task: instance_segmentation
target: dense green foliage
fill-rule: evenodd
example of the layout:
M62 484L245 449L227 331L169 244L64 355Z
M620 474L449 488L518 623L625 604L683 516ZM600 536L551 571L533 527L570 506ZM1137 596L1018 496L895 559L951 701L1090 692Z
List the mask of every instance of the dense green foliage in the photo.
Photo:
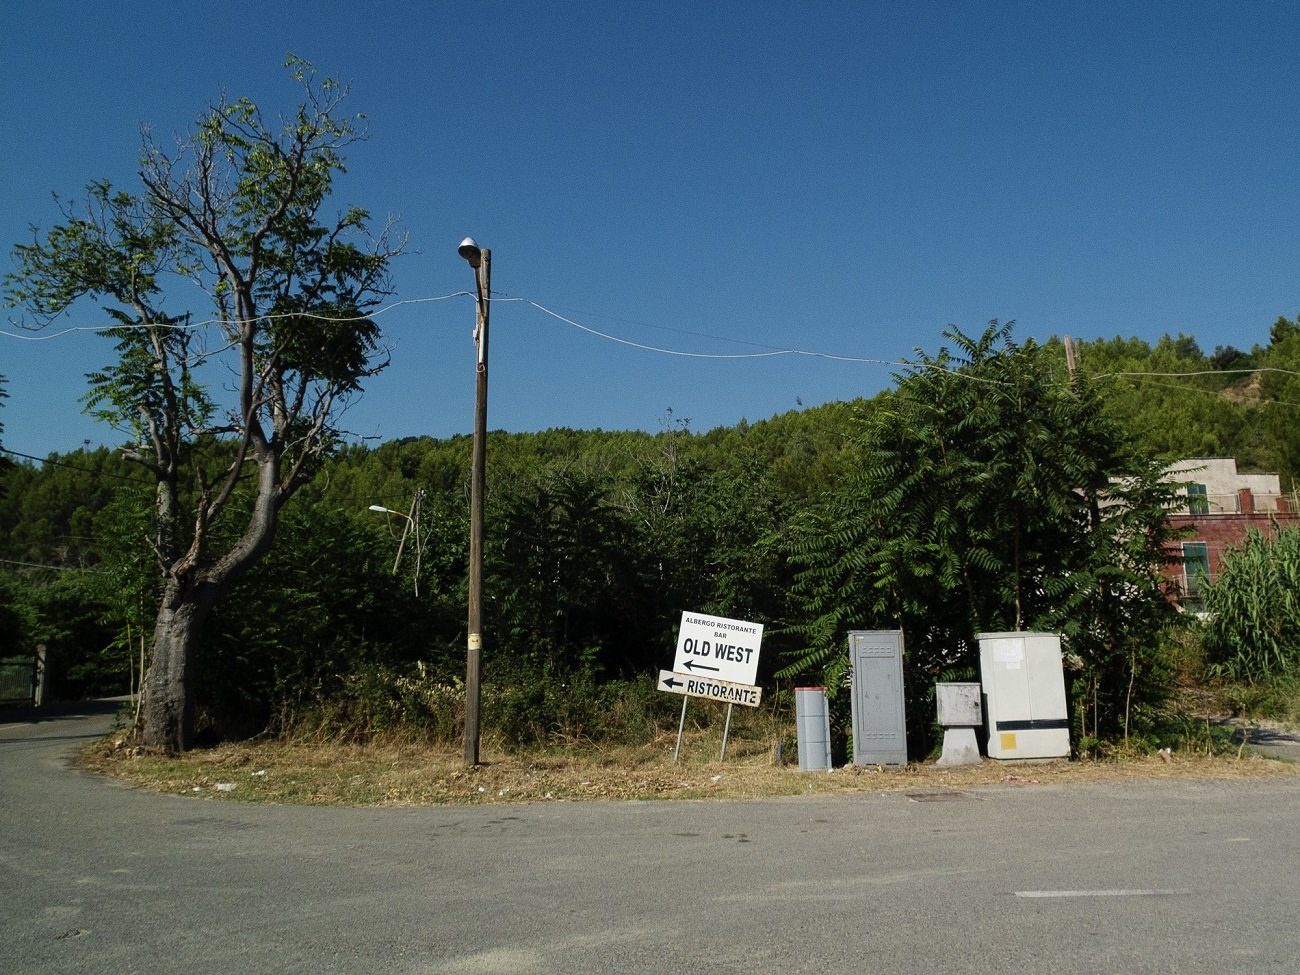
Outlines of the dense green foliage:
M898 388L865 416L861 431L861 463L825 503L802 511L790 536L791 556L802 568L794 588L796 631L808 641L787 672L791 677L814 666L827 686L840 688L847 670L846 630L902 628L914 742L923 742L933 709L928 703L936 680L975 677L978 633L1018 630L1058 632L1066 636L1077 684L1080 730L1092 736L1127 733L1133 716L1129 689L1141 680L1148 704L1156 697L1152 639L1172 616L1158 575L1168 535L1164 525L1173 490L1159 483L1158 467L1136 453L1088 381L1067 382L1059 348L1013 342L1010 327L992 324L977 338L952 330L946 333L956 348L927 356L899 378Z
M1272 536L1252 528L1243 546L1225 553L1219 577L1202 588L1204 606L1207 613L1205 646L1217 669L1235 679L1262 683L1283 676L1294 676L1300 669L1300 528L1285 527Z
M913 756L927 748L933 681L974 678L973 635L1018 627L1064 633L1077 742L1144 735L1170 685L1166 632L1172 620L1158 589L1168 489L1158 482L1159 458L1208 453L1237 456L1243 468L1276 468L1290 488L1296 475L1298 328L1285 318L1273 327L1269 347L1204 355L1188 337L1084 343L1073 382L1059 341L1016 343L1008 326L946 336L949 348L918 358L887 394L696 434L669 414L659 433L556 430L488 437L483 729L503 742L612 736L616 725L651 730L677 702L653 691L653 673L671 661L675 627L683 608L757 620L767 625L761 682L773 707L789 707L781 689L812 679L840 683L847 629L904 628ZM198 690L205 725L234 735L289 724L327 734L364 735L401 726L452 739L463 716L469 437L344 447L322 464L286 509L276 544L207 620ZM5 652L27 653L40 641L58 651L57 695L128 691L157 598L156 562L149 544L151 486L113 451L101 449L0 466L0 640ZM1225 667L1248 644L1246 635L1227 633L1214 651ZM1202 377L1125 377L1126 372L1206 372ZM415 515L415 524L367 509L374 504ZM218 443L207 464L223 463Z
M1282 317L1270 329L1268 346L1255 345L1248 354L1223 346L1207 357L1190 336L1164 337L1153 347L1140 340L1118 338L1082 343L1079 352L1080 372L1094 379L1109 414L1120 420L1143 448L1161 458L1235 457L1241 470L1279 472L1285 491L1300 487L1300 324Z
M554 431L525 435L490 433L485 602L489 686L508 675L550 699L530 706L522 725L536 730L558 709L556 687L643 676L666 663L682 608L775 621L789 575L773 543L788 510L834 476L832 463L849 439L853 412L838 405L700 436L673 422L660 433ZM201 706L208 720L235 730L356 691L373 694L378 679L394 690L421 662L438 681L455 681L464 665L469 439L421 438L341 451L324 465L287 511L276 547L240 581L227 607L216 610L206 629ZM26 562L105 575L119 595L106 610L104 631L75 654L127 656L154 601L147 490L111 450L97 449L14 466L1 477L0 527L6 550ZM368 511L371 503L407 512L417 491L423 493L416 524L394 569L403 520ZM823 470L809 462L810 443L820 445ZM17 589L39 572L11 576Z

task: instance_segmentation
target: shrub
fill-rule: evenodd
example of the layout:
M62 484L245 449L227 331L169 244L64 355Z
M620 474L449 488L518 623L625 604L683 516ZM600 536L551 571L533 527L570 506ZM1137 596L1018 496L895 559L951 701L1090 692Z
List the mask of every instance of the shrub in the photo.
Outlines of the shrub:
M1219 577L1202 589L1207 617L1205 643L1214 674L1248 682L1265 682L1295 671L1300 665L1300 528L1279 528L1273 538L1251 528L1243 545L1225 554Z

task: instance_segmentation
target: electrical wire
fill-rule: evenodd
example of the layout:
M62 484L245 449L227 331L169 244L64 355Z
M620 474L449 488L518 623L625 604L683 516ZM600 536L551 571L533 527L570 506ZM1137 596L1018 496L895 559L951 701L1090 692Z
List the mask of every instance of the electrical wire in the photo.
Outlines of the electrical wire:
M649 345L618 337L575 321L529 298L511 297L507 300L521 301L552 317L591 335L640 350L681 357L716 360L733 360L771 358L783 356L800 356L835 361L913 368L933 369L976 381L997 385L1004 385L999 381L970 375L932 363L917 363L906 360L891 360L869 357L855 356L790 348L767 347L767 351L750 353L708 353L679 350ZM701 334L675 328L685 334ZM713 338L718 336L702 336Z
M748 359L765 358L788 355L803 355L843 361L866 362L889 365L894 363L885 360L844 356L793 349L772 349L763 352L745 353L703 353L671 349L644 344L621 338L580 323L564 316L530 299L522 298L516 300L522 301L544 313L589 334L620 344L647 351L670 355L693 358L714 359Z
M16 451L0 446L0 453L22 458L46 465L62 467L100 477L112 478L143 486L147 486L149 482L140 477L133 477L109 471L98 471L77 465L35 456Z
M1095 374L1092 378L1097 379L1115 377L1173 377L1182 378L1204 376L1221 376L1237 374L1245 375L1269 372L1293 376L1300 376L1300 372L1276 367L1259 367L1253 368L1215 370L1206 370L1182 372L1116 372Z
M1089 377L1093 379L1120 377L1134 380L1142 385L1173 390L1185 395L1190 393L1218 399L1223 398L1223 391L1155 381L1152 377L1173 377L1203 375L1208 373L1189 373L1185 374L1173 373L1110 373ZM1260 407L1300 407L1300 402L1278 399L1266 399L1253 405ZM1288 373L1288 370L1272 370ZM1213 372L1207 375L1219 375Z
M302 318L331 323L343 323L367 321L406 305L429 303L464 296L474 297L468 291L461 291L444 295L401 300L391 303L365 315L341 317L323 315L309 312L271 313L251 320L212 318L196 322L153 322L88 326L71 326L48 333L35 334L35 329L22 328L27 334L0 329L0 336L32 342L48 341L78 332L103 332L149 328L156 328L178 330L196 330L213 325L240 326L254 321ZM10 327L20 327L11 320Z
M959 368L953 369L933 363L850 355L813 350L764 346L758 343L746 343L765 349L760 352L726 353L696 352L641 343L603 331L566 316L529 297L499 293L490 299L495 302L515 302L522 303L589 335L642 351L685 358L716 360L743 360L796 356L833 361L941 371L974 381L1003 385L1000 381L970 375ZM71 326L49 334L22 334L0 329L0 336L27 341L47 341L81 331L97 332L154 327L195 330L212 325L238 326L249 322L241 319L208 319L199 322L88 326ZM477 296L467 291L459 291L442 295L399 300L382 307L367 315L342 317L305 312L270 314L257 319L276 320L290 318L303 318L339 324L371 320L403 306L443 301L455 298ZM1092 379L1157 377L1168 378L1185 378L1269 372L1300 377L1300 372L1277 367L1261 367L1255 369L1205 370L1182 372L1116 372L1095 374ZM743 342L737 339L674 328L666 330L731 342Z
M92 574L104 574L104 570L87 567L69 566L63 566L22 561L0 558L0 564L12 565L30 568L38 568L59 571L75 571L84 572Z

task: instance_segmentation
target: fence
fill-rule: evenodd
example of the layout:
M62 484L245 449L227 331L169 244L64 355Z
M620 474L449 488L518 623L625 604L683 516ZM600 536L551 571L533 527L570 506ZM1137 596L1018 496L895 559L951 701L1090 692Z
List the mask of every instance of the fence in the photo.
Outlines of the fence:
M38 662L36 657L0 659L0 705L13 705L32 706L36 700L38 672Z

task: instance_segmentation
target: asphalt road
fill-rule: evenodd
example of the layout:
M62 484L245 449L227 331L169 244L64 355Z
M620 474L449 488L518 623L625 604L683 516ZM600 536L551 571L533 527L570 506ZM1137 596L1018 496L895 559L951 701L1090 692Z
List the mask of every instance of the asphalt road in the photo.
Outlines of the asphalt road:
M138 793L66 767L67 752L108 727L106 714L0 725L0 970L12 973L567 973L1030 973L1300 973L1300 782L1171 782L982 788L947 800L891 794L748 802L642 802L366 809L276 807Z

